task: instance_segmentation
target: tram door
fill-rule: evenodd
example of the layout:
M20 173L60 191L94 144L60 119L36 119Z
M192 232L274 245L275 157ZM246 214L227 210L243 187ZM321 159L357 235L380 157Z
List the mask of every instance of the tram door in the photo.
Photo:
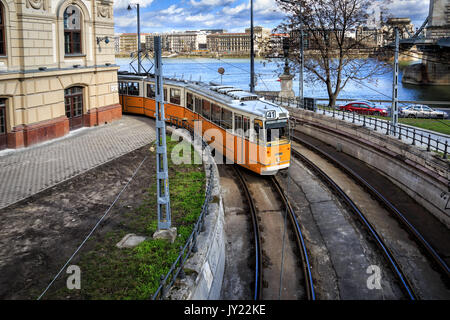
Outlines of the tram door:
M69 120L69 126L70 130L77 129L83 126L83 87L72 87L65 90L65 105L66 115Z
M0 99L0 150L5 149L7 146L7 135L6 116L6 99Z

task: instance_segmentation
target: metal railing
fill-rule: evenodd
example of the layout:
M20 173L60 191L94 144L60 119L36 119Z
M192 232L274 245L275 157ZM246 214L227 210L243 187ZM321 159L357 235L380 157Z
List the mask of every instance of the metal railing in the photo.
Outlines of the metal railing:
M412 144L410 145L426 147L427 152L434 151L443 154L442 158L446 160L449 150L449 138L438 133L431 133L428 131L410 126L399 124L394 128L389 120L380 119L376 117L355 112L346 111L328 107L317 108L314 101L313 107L305 101L302 105L298 99L299 98L283 98L276 96L272 96L264 95L264 98L275 103L285 106L308 110L335 118L350 122L354 124L359 124L375 131L380 131L404 141Z
M180 246L180 252L177 258L173 263L166 275L162 275L160 279L160 285L152 297L152 300L163 299L167 293L167 290L171 288L177 279L185 277L184 266L187 260L192 252L197 252L197 242L199 234L205 231L205 218L208 214L208 206L211 200L212 188L213 190L214 172L212 169L212 164L209 165L210 175L207 184L204 203L201 208L201 213L195 224L192 232L183 247ZM174 117L170 117L167 122L179 128L184 128L188 130L194 139L193 127L189 125L188 121ZM207 147L208 144L201 138L203 148Z

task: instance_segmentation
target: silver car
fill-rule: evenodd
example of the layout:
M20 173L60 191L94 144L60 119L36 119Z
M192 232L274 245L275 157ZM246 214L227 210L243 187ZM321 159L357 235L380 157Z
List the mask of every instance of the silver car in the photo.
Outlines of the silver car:
M405 107L401 109L400 116L404 117L415 118L439 118L443 119L448 118L448 114L446 112L435 110L425 105L410 105L412 106Z

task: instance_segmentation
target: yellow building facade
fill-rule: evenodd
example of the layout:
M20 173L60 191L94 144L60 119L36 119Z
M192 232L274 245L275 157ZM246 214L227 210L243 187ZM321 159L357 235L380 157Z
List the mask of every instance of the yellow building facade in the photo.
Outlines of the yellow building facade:
M115 64L114 45L113 1L103 0L25 0L21 1L7 0L0 0L0 149L24 147L43 141L63 136L71 130L84 126L92 126L110 122L121 117L121 108L119 103L117 85L117 72L118 68Z

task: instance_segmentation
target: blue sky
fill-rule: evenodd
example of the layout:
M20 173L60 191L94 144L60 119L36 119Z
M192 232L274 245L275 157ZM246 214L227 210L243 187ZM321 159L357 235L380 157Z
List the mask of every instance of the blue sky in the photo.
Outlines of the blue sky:
M249 0L114 0L115 32L119 33L126 32L136 32L136 10L128 11L127 7L130 2L135 3L139 1L141 8L141 32L163 32L176 30L225 29L229 32L244 32L245 28L249 26ZM429 0L393 0L390 6L390 14L399 17L410 17L417 28L421 26L428 13ZM280 23L285 15L277 7L275 0L254 0L254 14L255 24L272 29Z

